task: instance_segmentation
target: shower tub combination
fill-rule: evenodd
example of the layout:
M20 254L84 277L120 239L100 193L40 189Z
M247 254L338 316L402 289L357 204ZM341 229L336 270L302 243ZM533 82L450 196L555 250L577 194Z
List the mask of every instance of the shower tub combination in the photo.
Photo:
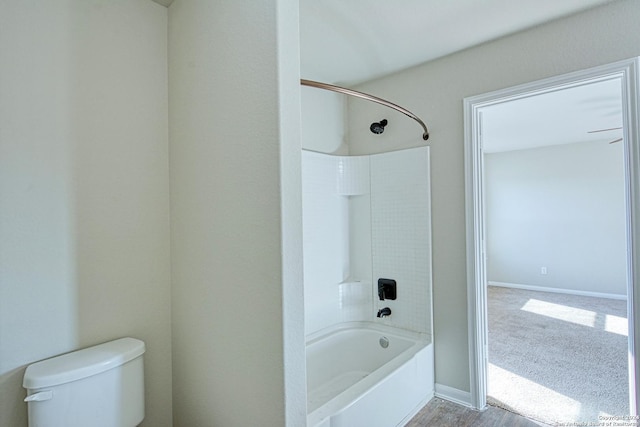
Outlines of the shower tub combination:
M372 322L346 322L313 333L307 337L306 355L307 363L307 427L352 427L356 426L379 427L403 426L434 396L434 360L431 336ZM404 166L416 161L421 172L411 178L410 186L414 186L416 180L421 180L427 188L409 197L405 204L413 217L421 219L416 224L418 231L409 237L401 232L396 236L370 235L370 244L374 247L376 239L388 246L388 240L393 240L399 248L413 248L408 252L422 254L423 266L430 265L430 243L430 227L423 228L430 223L428 200L428 167L428 150L417 156L411 151L408 160L393 156L382 170L387 174L393 167L400 172L394 183L404 188L402 179L409 177ZM423 128L422 139L429 140L429 132L424 122L413 113L400 106L378 97L338 86L302 79L300 84L360 98L386 106L400 112L416 121ZM367 178L361 181L371 194L377 194L377 203L384 203L384 194L393 193L390 186L379 184L387 182L387 176L375 183L384 191L374 193L374 176L366 172ZM346 182L349 192L342 188L337 194L343 196L357 196L368 192L355 191L358 173L339 175L338 183ZM417 289L422 296L428 283L430 289L430 276L420 277L416 274L402 283L406 290ZM394 267L385 271L384 275L406 273L399 251L394 258ZM322 193L317 182L329 182L310 175L308 183L313 190L304 193L303 198ZM376 134L382 133L388 121L382 120L371 125L370 130ZM408 328L423 331L431 331L431 322L425 325L403 325ZM407 299L395 307L413 312L411 300ZM372 277L383 277L376 274L375 260L372 255ZM430 306L430 301L424 300L420 307ZM421 244L416 236L425 237ZM392 212L384 210L384 215L389 216ZM345 265L339 264L341 274ZM393 206L397 206L397 200L393 199ZM354 179L344 180L344 175ZM427 319L428 309L423 320Z
M419 334L369 322L351 322L320 331L310 336L307 345L307 384L308 406L307 426L312 427L352 427L358 425L373 427L403 426L434 396L433 346L429 336Z

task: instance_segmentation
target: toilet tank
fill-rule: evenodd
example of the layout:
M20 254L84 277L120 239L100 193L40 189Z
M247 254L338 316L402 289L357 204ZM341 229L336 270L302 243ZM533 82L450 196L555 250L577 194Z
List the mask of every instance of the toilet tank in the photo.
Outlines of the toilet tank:
M137 339L127 337L62 355L29 365L24 374L23 387L27 389L27 394L29 427L134 427L141 423L144 417L144 388L143 365L144 342Z

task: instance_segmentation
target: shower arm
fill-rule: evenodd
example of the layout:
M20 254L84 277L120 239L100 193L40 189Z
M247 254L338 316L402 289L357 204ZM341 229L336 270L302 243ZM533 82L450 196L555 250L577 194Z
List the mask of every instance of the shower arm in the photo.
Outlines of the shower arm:
M420 124L424 131L422 137L423 140L428 140L429 136L429 132L424 122L414 114L408 110L384 99L358 91L316 81L301 79L300 81L301 85L319 88L361 98L386 106L402 113L411 118Z

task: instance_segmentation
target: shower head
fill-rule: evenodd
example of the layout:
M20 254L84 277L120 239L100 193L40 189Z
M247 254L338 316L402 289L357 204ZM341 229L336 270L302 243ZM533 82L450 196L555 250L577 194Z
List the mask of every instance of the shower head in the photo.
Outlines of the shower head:
M370 125L370 129L373 133L377 134L381 134L385 131L384 130L385 127L388 123L386 119L384 119L379 122L375 122Z

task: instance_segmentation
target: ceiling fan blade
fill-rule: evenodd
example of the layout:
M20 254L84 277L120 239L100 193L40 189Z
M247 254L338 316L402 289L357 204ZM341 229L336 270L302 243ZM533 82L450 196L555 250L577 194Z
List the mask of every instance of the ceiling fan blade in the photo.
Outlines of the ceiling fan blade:
M617 127L615 128L601 129L589 131L586 133L595 133L609 131L618 130L623 128L621 127Z

